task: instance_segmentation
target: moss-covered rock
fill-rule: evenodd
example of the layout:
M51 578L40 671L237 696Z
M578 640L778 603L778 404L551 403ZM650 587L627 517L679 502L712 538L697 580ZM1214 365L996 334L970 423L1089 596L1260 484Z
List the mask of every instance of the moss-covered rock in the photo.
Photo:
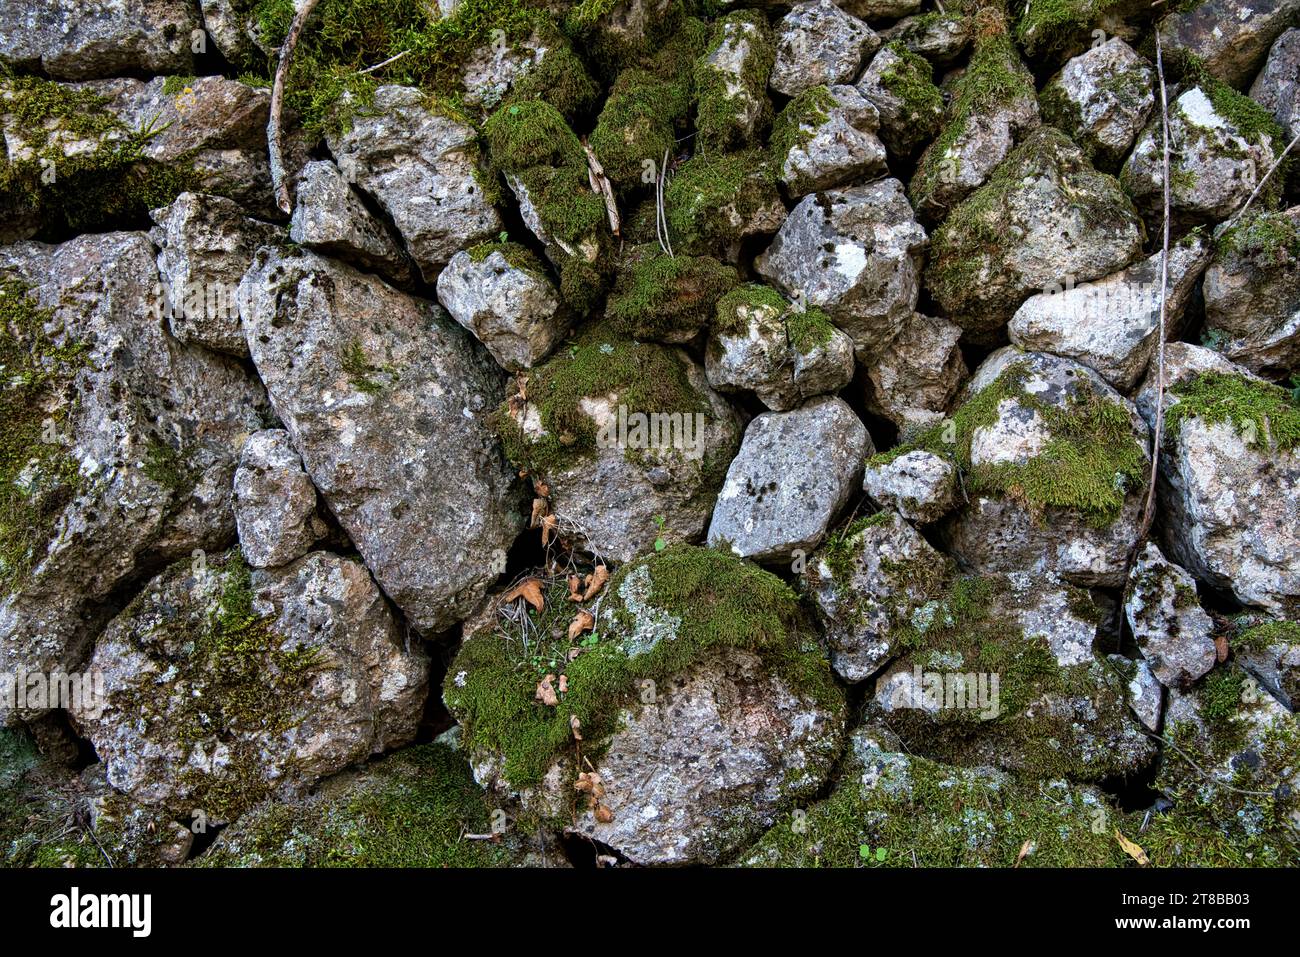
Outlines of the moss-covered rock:
M707 152L723 151L752 142L770 119L771 105L767 93L767 80L775 59L775 49L765 17L754 11L740 11L721 18L713 24L707 52L695 65L694 79L697 98L696 128L701 148Z
M728 261L736 261L741 241L750 237L774 233L785 219L785 208L781 201L773 171L762 153L751 151L726 154L697 154L677 168L665 191L665 204L669 238L675 252L696 255L713 255Z
M529 611L529 649L520 642L521 626L503 617L469 636L449 669L443 697L463 726L463 745L480 780L504 794L519 793L525 812L576 823L577 829L639 863L713 862L723 858L821 786L839 752L844 701L793 592L776 577L723 552L676 545L621 568L608 585L592 634L580 643L568 638L562 626L572 613L562 578L549 584L546 612ZM557 704L545 704L538 686L549 674ZM688 754L679 747L684 737L693 741Z
M223 833L213 847L194 862L199 867L449 867L460 868L559 865L563 860L547 838L521 833L491 802L473 778L466 760L444 743L429 743L398 751L359 770L346 772L326 781L317 792L295 801L267 803L254 807Z
M718 299L735 287L739 280L735 270L708 256L667 256L654 247L637 247L630 254L606 303L606 316L613 330L625 338L678 344L687 343L696 338L712 319Z

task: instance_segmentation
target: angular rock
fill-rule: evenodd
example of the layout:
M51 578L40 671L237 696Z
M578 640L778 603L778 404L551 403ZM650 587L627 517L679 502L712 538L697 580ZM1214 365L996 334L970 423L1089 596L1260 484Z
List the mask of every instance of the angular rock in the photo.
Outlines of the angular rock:
M958 344L962 329L946 320L915 313L905 323L890 347L865 366L867 376L866 402L870 410L891 420L906 434L915 432L940 420L969 372Z
M1111 655L1107 657L1112 664L1126 672L1132 673L1128 688L1131 707L1141 723L1151 732L1158 731L1163 712L1163 687L1154 674L1149 663L1144 658L1134 661L1119 655Z
M1294 445L1300 433L1300 413L1287 391L1260 380L1212 351L1185 343L1169 343L1165 359L1165 410L1159 485L1167 554L1204 583L1232 591L1240 602L1287 616L1300 609L1300 528L1294 518L1300 508L1300 450ZM1138 396L1138 408L1150 425L1155 421L1155 372L1151 373Z
M1125 614L1138 645L1156 677L1166 687L1186 686L1210 671L1216 661L1216 648L1212 634L1214 627L1213 621L1200 605L1194 578L1183 569L1166 560L1154 543L1148 542L1139 553L1130 577Z
M1025 67L1003 24L978 40L968 68L952 82L945 129L922 154L908 192L919 214L928 221L939 219L973 191L985 184L1021 138L1041 124L1032 73Z
M854 522L811 555L803 573L803 582L820 620L834 671L848 683L859 682L876 672L894 655L900 632L905 633L912 615L927 615L928 590L944 578L948 561L931 547L907 522L891 510Z
M1293 28L1285 31L1274 43L1264 67L1256 77L1250 88L1250 97L1270 112L1284 132L1284 137L1288 142L1300 133L1300 53L1300 29Z
M716 22L711 36L709 52L696 64L694 77L699 101L696 126L703 148L709 151L724 150L748 144L771 117L771 105L767 93L767 80L776 56L765 17L750 10L725 16Z
M373 107L357 113L348 132L328 137L329 146L345 179L374 198L394 223L427 282L434 282L440 270L457 251L500 232L501 219L478 181L480 158L476 131L457 120L431 111L422 92L411 87L381 86L375 91Z
M191 48L195 32L203 36L196 6L183 0L125 0L109 3L65 3L60 0L34 0L23 4L7 4L0 12L0 59L23 71L36 71L57 79L91 79L129 73L187 75L194 71L194 59Z
M1233 87L1242 88L1255 74L1275 39L1300 16L1300 4L1293 0L1205 0L1189 10L1173 13L1161 20L1158 27L1167 55L1174 57L1193 57L1209 72Z
M1130 394L1144 374L1157 345L1160 335L1162 256L1158 253L1112 276L1086 284L1057 287L1030 297L1018 309L1006 329L1011 342L1027 350L1048 352L1079 361L1101 374L1117 390ZM1211 257L1211 246L1197 234L1190 234L1170 250L1165 318L1168 339L1175 339L1181 334L1184 312Z
M1235 97L1247 104L1251 102L1228 88L1195 86L1185 91L1170 105L1170 138L1183 146L1171 156L1170 178L1171 210L1180 223L1192 224L1225 219L1246 201L1285 144L1278 142L1278 137L1258 128L1244 128L1232 118ZM1163 187L1161 134L1158 121L1143 131L1121 174L1121 182L1136 204L1154 224L1163 213Z
M880 39L864 22L845 12L829 0L806 0L793 5L790 11L776 26L776 58L769 80L772 90L787 96L794 96L817 85L831 85L852 82L857 76L864 60L880 46Z
M769 409L786 412L812 396L837 392L849 384L853 376L853 344L846 334L835 328L819 309L796 313L778 292L762 286L747 286L726 295L718 302L718 319L713 325L705 355L705 369L710 385L721 391L752 390Z
M239 449L268 412L262 388L234 359L182 344L168 335L147 308L159 283L154 249L142 232L82 236L56 247L28 241L0 248L0 294L7 325L1 337L8 384L3 395L7 450L0 464L6 489L0 535L0 671L73 669L82 663L90 642L125 590L163 562L231 544L235 530L230 489Z
M933 82L933 73L929 62L897 41L886 45L876 54L856 84L860 93L875 106L880 116L879 136L894 156L905 159L938 134L942 126L945 111L943 97Z
M937 64L948 64L962 54L971 41L973 30L972 19L959 12L931 13L905 18L883 30L880 35L885 44L900 43L907 49Z
M255 569L284 565L306 555L328 530L318 515L316 491L285 431L280 428L255 432L244 445L234 480L234 506L241 550L246 562Z
M937 521L957 506L957 470L945 457L923 450L912 450L893 458L878 456L868 461L864 474L863 491L881 507L894 510L910 521L924 523Z
M510 634L497 626L480 629L467 638L449 669L443 698L462 725L462 745L478 780L500 797L517 796L521 807L609 847L637 864L674 865L721 862L816 792L827 779L843 744L844 701L791 589L773 575L715 550L676 546L619 569L602 599L599 644L555 668L563 692L554 708L536 703L537 672L516 667ZM570 743L574 717L583 735L582 765ZM511 715L505 722L485 720L492 713ZM556 592L563 606L563 582Z
M258 54L258 47L253 37L260 27L253 19L235 8L237 0L198 0L205 30L225 59L232 64L242 64Z
M567 537L596 555L623 562L652 549L660 538L667 544L697 540L704 532L722 481L722 464L731 461L740 442L743 422L734 409L708 385L704 370L683 351L656 344L629 342L595 326L523 380L522 396L516 387L497 415L497 425L512 463L549 487L549 507Z
M1044 119L1068 134L1096 164L1113 169L1123 159L1144 127L1155 103L1155 72L1151 65L1119 37L1113 37L1070 60L1049 82L1039 97Z
M772 236L788 218L773 173L762 154L751 153L697 154L680 166L665 190L665 203L670 235L675 252L694 255L709 254L731 263L740 262L743 241L758 236ZM648 212L653 218L654 204L648 203Z
M243 358L249 355L238 312L238 286L258 247L280 240L283 232L275 226L246 217L236 203L223 197L183 192L171 205L151 212L155 225L149 237L159 250L157 263L162 282L155 300L155 311L165 317L170 331L178 339Z
M1093 645L1100 614L1083 591L1066 586L1053 576L1020 572L989 577L957 579L946 592L936 592L915 626L910 652L877 678L866 716L887 716L888 724L917 755L964 766L990 765L1032 777L1094 781L1143 769L1154 757L1157 749L1130 714L1127 681L1094 655Z
M734 554L759 561L778 562L789 560L797 551L807 552L818 544L860 483L863 460L875 451L868 433L850 407L838 397L821 397L791 412L761 414L748 425L741 448L729 469L709 526L708 544L728 549Z
M572 325L573 314L563 306L558 293L540 262L522 247L502 245L458 252L439 276L437 286L439 301L452 317L481 341L498 363L510 372L530 368L548 356Z
M290 226L290 238L296 243L376 272L397 283L409 282L411 270L407 257L384 225L361 201L336 166L330 161L313 161L304 166L296 191L294 208Z
M777 129L792 142L784 157L778 157L778 175L791 197L876 177L887 172L885 149L875 135L880 119L877 109L854 86L814 87L795 99L777 119Z
M878 355L897 335L914 311L919 293L919 271L928 236L916 222L901 183L891 177L866 185L806 196L788 216L770 247L757 259L756 270L776 284L786 295L825 310L834 324L853 338L857 360L865 362Z
M1234 658L1252 677L1284 706L1294 712L1300 699L1300 625L1292 621L1257 620L1230 640Z
M1130 202L1113 178L1096 173L1078 148L1063 134L1048 126L1035 131L998 167L989 182L954 210L932 237L930 260L925 277L926 285L945 311L975 340L991 341L1025 298L1073 276L1076 283L1090 281L1124 268L1142 252L1143 226Z
M1280 213L1262 213L1234 226L1216 239L1215 257L1206 271L1202 287L1205 306L1203 341L1233 361L1258 374L1280 377L1300 367L1300 206Z
M991 354L966 387L967 400L955 414L950 444L946 444L943 424L935 428L933 451L953 455L968 473L963 482L970 499L940 530L954 555L966 566L981 572L1046 571L1085 587L1118 587L1123 583L1128 557L1137 537L1148 459L1149 431L1131 403L1113 390L1099 375L1069 359L1007 347Z
M248 571L236 558L226 557L195 575L188 560L165 571L103 632L89 666L103 674L104 696L97 709L73 708L73 718L105 762L109 784L144 805L160 806L187 820L198 811L211 823L227 822L265 796L290 794L367 757L413 739L427 692L427 658L418 650L404 651L405 636L367 570L358 562L317 551L283 569Z
M420 631L437 632L456 622L478 600L504 567L504 555L521 526L519 491L483 418L501 398L503 383L498 369L474 351L468 336L432 304L400 293L376 278L306 251L262 250L240 287L240 303L251 354L276 410L315 485L385 591Z

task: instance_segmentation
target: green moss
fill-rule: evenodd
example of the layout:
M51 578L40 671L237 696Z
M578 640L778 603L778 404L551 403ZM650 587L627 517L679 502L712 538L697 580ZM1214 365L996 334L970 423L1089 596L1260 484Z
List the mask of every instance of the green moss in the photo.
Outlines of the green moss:
M706 152L723 151L741 146L754 135L760 135L770 118L770 103L766 92L767 80L775 60L775 49L766 20L762 15L754 11L741 11L722 18L713 25L707 52L695 65L695 88L698 101L696 128L700 148ZM725 40L728 24L737 24L731 29L735 36L745 38L748 50L739 78L721 71L707 62L707 58L718 50ZM752 126L747 120L751 101L758 101L761 111ZM727 89L738 81L741 89L732 96Z
M20 585L34 565L40 561L54 536L60 516L81 486L77 464L68 447L65 433L76 400L68 400L72 377L86 363L85 346L47 328L53 313L40 308L26 286L16 280L0 277L0 421L4 424L0 434L0 594L8 594Z
M177 492L192 488L196 477L194 472L189 466L184 452L175 448L163 441L155 438L148 443L142 470L146 476L164 487Z
M943 95L933 81L933 69L928 60L911 51L900 41L893 41L886 47L899 58L899 62L882 72L880 79L882 86L902 102L907 122L929 126L936 116L942 116L944 109Z
M1016 29L1017 39L1029 55L1060 53L1078 44L1080 36L1101 19L1109 10L1120 5L1123 0L1037 0L1025 8L1017 20Z
M1130 491L1139 487L1144 477L1146 460L1143 448L1132 433L1129 411L1098 393L1088 377L1081 375L1076 380L1077 389L1062 406L1050 404L1023 388L1030 369L1022 363L1012 363L995 381L966 402L955 414L951 425L938 423L909 442L873 460L884 464L913 449L924 449L952 459L965 474L967 487L974 492L995 492L1023 501L1037 509L1053 507L1072 509L1098 526L1108 525L1118 516ZM1008 398L1040 415L1052 434L1040 453L1025 463L1004 462L972 467L969 446L975 430L997 422L999 405ZM956 437L950 444L945 437Z
M1247 215L1217 236L1215 240L1218 251L1253 258L1267 264L1282 265L1300 257L1300 225L1295 217L1284 213L1255 211Z
M494 253L500 253L507 263L517 269L540 275L545 275L545 266L533 252L521 244L506 241L480 243L466 250L472 261L476 263L481 263Z
M954 161L950 153L965 134L972 119L993 114L1005 105L1019 100L1036 98L1033 78L1025 69L1000 15L990 12L990 26L978 37L966 71L955 82L945 127L936 140L927 148L909 185L909 194L915 206L928 202L938 186L946 166Z
M99 231L143 219L151 209L169 204L180 192L197 187L200 181L186 156L166 165L144 158L144 146L159 131L153 127L133 131L107 108L107 100L94 93L35 77L7 75L0 66L0 115L4 115L9 132L24 143L32 155L0 161L0 208L8 207L35 213L41 224L43 236ZM65 156L64 145L84 141L94 145Z
M408 748L367 767L364 771L325 783L322 793L293 804L267 803L252 810L224 835L221 842L195 862L199 867L498 867L511 863L507 851L498 841L466 840L464 834L488 834L492 829L489 807L465 760L443 744L431 743Z
M783 316L791 306L780 293L771 287L757 283L746 283L728 292L717 301L713 329L715 333L725 335L746 334L748 327L747 315L759 310L770 311L777 316Z
M829 343L834 334L835 328L828 315L816 306L801 310L792 310L786 316L786 326L790 344L800 355L807 355L815 349Z
M791 150L804 145L811 140L817 128L828 120L830 112L838 106L828 87L820 84L802 92L792 99L776 118L769 141L769 151L775 166L780 169L785 163Z
M1226 423L1232 426L1250 447L1263 450L1273 448L1284 451L1294 448L1300 441L1300 409L1291 393L1281 387L1229 373L1206 371L1174 386L1169 390L1179 400L1168 407L1165 420L1167 432L1176 435L1185 420L1196 418L1210 425Z
M838 714L844 701L791 589L775 576L724 552L679 544L621 568L609 585L599 632L578 656L568 661L568 644L562 631L545 645L550 654L539 663L529 660L517 640L496 629L481 631L466 641L448 671L445 699L462 724L464 745L469 752L501 755L510 785L522 788L537 784L556 759L576 753L570 726L571 715L581 721L583 756L596 757L616 729L619 711L636 704L641 681L648 679L660 684L727 647L754 651L795 690ZM568 691L554 708L534 700L541 671L565 676ZM549 597L567 620L563 582L558 580Z
M379 394L390 382L399 379L397 372L387 365L375 365L367 357L359 340L353 340L344 349L340 358L340 366L348 378L351 385L360 392L370 395ZM387 382L379 380L379 376L387 377Z
M865 747L830 797L810 807L799 819L780 822L740 858L745 866L862 868L873 867L1097 867L1122 865L1125 861L1108 824L1115 813L1098 793L1060 781L1025 782L985 769L955 769L923 758ZM1019 859L1027 843L1032 851Z
M697 154L679 167L665 191L665 205L671 243L676 253L722 255L736 241L734 221L749 221L757 213L780 203L773 170L763 154L756 152L741 152L726 154Z
M552 105L571 124L594 109L601 95L600 87L589 75L585 65L567 44L549 50L539 65L530 69L515 81L511 89L509 103L543 100Z
M630 265L621 270L606 307L606 315L613 329L622 337L658 341L681 342L691 338L708 325L720 297L737 285L739 279L735 270L710 257L669 256L649 247L642 247L632 254Z
M500 436L508 459L518 467L543 476L596 450L596 424L581 408L582 399L616 394L629 413L711 413L707 399L691 386L684 363L674 350L659 345L625 340L602 325L586 329L570 346L527 374L527 402L535 407L546 434L536 439L525 436L508 413L513 398L502 405L491 422Z
M611 82L624 67L641 63L654 56L680 28L685 18L683 3L674 0L663 13L649 17L641 35L625 30L607 28L606 16L618 8L621 0L581 0L565 15L564 28L577 47L589 55L599 79ZM687 65L695 59L693 55Z
M648 162L656 168L663 162L663 156L675 154L677 122L686 115L690 100L678 84L661 80L642 70L627 70L622 73L605 103L589 142L607 176L622 191L642 186Z
M1277 645L1288 646L1300 645L1300 624L1292 621L1268 621L1248 628L1233 638L1231 644L1234 650L1245 652L1263 652Z

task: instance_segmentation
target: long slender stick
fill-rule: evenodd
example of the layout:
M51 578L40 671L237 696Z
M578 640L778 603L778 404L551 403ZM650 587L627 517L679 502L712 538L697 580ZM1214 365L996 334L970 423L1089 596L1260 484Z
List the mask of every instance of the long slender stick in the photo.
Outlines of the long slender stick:
M292 212L287 179L284 166L282 138L282 116L284 95L292 54L309 17L320 0L301 0L281 49L273 87L267 131L269 162L273 189L278 207L286 214Z
M1261 192L1273 174L1282 164L1287 156L1300 140L1300 133L1297 134L1277 158L1257 184L1253 191L1243 206L1226 221L1224 225L1225 230L1242 217Z

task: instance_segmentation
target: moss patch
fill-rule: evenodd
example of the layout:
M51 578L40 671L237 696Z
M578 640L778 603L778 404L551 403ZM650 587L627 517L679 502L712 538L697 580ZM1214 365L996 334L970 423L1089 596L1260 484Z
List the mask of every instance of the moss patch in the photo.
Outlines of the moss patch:
M680 342L691 338L708 324L719 298L738 284L737 271L710 257L669 256L649 247L643 247L633 253L630 264L622 270L607 303L606 314L612 329L623 337Z
M509 854L497 841L467 840L462 835L491 833L490 809L465 760L443 744L433 743L404 749L361 771L326 783L321 794L292 804L268 803L253 809L229 830L212 850L195 861L199 867L495 867L510 864Z
M1256 449L1286 451L1300 443L1300 409L1291 393L1278 386L1228 373L1207 371L1172 387L1169 391L1180 400L1168 407L1165 421L1168 434L1177 435L1184 421L1194 418L1211 425L1226 423L1232 426L1249 446Z
M665 203L670 237L675 253L723 255L736 238L734 221L749 222L755 214L780 202L772 169L762 153L753 151L725 154L698 154L680 166L665 190Z
M900 41L893 41L886 47L900 59L880 74L881 85L902 102L906 121L910 124L918 124L927 129L944 113L944 102L942 94L933 81L933 69L928 60L911 51Z
M741 11L721 18L713 26L706 55L697 62L694 74L697 99L696 130L701 149L706 152L722 151L740 146L753 135L760 135L770 117L770 103L766 92L767 80L775 60L775 49L765 17L754 11ZM743 41L748 47L740 76L720 71L706 60L727 41L728 33L737 41ZM753 102L759 103L760 109L751 135L747 118ZM729 88L738 85L739 89L733 94Z
M484 629L466 641L449 669L444 698L461 721L466 750L501 755L510 785L522 788L537 784L556 759L576 753L569 722L572 715L581 721L583 755L595 756L615 731L620 710L636 705L641 680L663 681L724 648L748 649L758 654L797 691L838 712L844 701L800 608L797 596L777 577L724 552L681 544L623 567L611 581L599 628L578 656L568 661L569 644L562 630L540 632L546 651L539 661L531 660L520 641L498 629ZM536 683L547 672L565 676L568 691L554 708L535 701ZM566 612L563 582L557 582L547 600Z
M1111 9L1121 5L1124 0L1034 0L1019 17L1016 24L1016 38L1030 56L1051 53L1061 53L1079 44L1080 35L1084 33Z
M811 140L817 128L826 123L832 110L838 106L828 87L820 84L802 92L792 99L776 118L769 141L769 150L774 164L778 169L784 166L791 150L803 146Z

